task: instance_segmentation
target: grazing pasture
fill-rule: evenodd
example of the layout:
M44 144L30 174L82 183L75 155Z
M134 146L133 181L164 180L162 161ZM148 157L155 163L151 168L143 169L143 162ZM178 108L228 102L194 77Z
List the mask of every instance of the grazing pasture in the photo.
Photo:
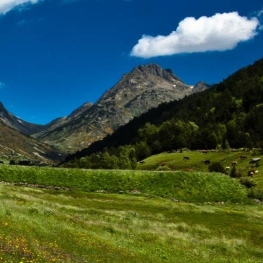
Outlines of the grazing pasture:
M149 171L125 171L66 169L42 167L28 167L1 165L0 173L0 262L9 263L80 262L96 263L103 262L115 263L166 262L170 263L179 262L205 263L210 262L230 262L247 263L262 262L263 254L262 242L263 238L263 205L253 202L247 196L249 191L235 179L223 174L203 172ZM194 158L191 153L185 162L191 163ZM208 153L206 159L210 158Z
M193 173L181 172L145 171L102 170L84 170L78 169L27 167L10 166L0 166L0 181L9 182L14 184L27 186L31 185L40 188L62 189L66 189L74 191L91 192L117 193L126 194L134 194L152 197L172 198L178 200L188 202L203 202L207 201L214 202L248 202L247 194L247 190L236 181L225 175L217 173L201 173L197 172Z
M259 170L259 175L261 170L261 161L262 153L257 150L246 151L242 150L235 150L219 151L215 150L207 151L188 151L186 150L181 152L167 153L163 153L151 156L142 161L144 163L139 163L136 170L160 170L181 171L204 172L208 172L208 165L215 162L222 164L226 171L226 174L234 166L245 176L249 170L253 169L255 170ZM257 162L253 162L253 160L258 160Z
M142 263L149 262L157 263L170 262L198 262L202 263L211 262L254 262L262 262L263 254L262 242L263 234L263 205L247 205L228 203L195 203L176 202L170 199L119 194L90 193L22 187L10 185L0 185L0 263L21 262L25 263L60 262L90 262Z

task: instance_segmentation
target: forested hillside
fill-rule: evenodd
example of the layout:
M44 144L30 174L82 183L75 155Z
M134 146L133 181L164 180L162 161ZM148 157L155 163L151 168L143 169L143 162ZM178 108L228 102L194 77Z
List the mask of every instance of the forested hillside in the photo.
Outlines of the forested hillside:
M202 92L188 96L181 100L165 103L133 120L126 125L121 127L113 134L108 136L102 140L94 143L88 148L67 157L65 160L73 165L95 168L133 168L136 162L150 155L166 151L171 151L183 148L195 149L234 148L245 147L250 148L254 147L263 148L263 58L253 64L238 71L221 82Z

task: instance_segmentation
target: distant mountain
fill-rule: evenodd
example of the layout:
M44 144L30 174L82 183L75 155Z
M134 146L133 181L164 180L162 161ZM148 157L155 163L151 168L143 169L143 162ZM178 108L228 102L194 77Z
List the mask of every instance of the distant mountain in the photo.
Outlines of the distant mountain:
M199 81L193 88L193 93L195 93L203 91L211 87L211 86L206 83L203 81Z
M11 160L17 161L20 160L30 160L39 163L45 163L50 164L61 161L63 157L60 152L52 147L41 142L12 128L7 125L0 119L0 160L3 161L8 162Z
M34 137L52 145L55 145L64 151L68 151L73 152L89 146L92 142L100 140L108 134L113 133L116 129L125 124L135 117L139 116L150 109L156 107L162 103L180 99L193 93L209 88L205 83L199 83L194 87L186 84L180 79L174 75L171 69L164 70L159 66L155 64L149 64L136 67L129 73L124 75L116 85L104 93L100 99L95 104L87 103L71 113L68 117L59 119L47 125L45 129L38 133L34 134Z
M43 125L34 124L26 122L7 111L3 104L0 101L0 120L7 125L17 130L26 134L30 135L37 132L41 131L44 127Z

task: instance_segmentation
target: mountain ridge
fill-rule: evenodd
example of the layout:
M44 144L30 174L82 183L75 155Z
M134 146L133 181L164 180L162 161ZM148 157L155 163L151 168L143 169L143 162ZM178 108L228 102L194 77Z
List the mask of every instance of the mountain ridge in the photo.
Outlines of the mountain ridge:
M51 146L39 141L24 133L19 132L18 130L9 126L0 119L0 157L1 161L5 160L6 161L16 161L25 160L33 162L39 164L43 163L48 164L52 164L57 163L65 158L58 150Z
M8 111L7 110L4 106L2 102L0 102L0 120L1 120L7 125L19 131L29 135L33 134L40 131L44 128L44 125L36 124L27 122L17 117Z
M174 75L172 69L163 69L158 65L153 63L146 65L141 65L133 68L131 72L124 74L116 84L111 88L105 91L99 99L94 104L88 103L81 107L77 110L78 114L71 113L68 117L57 122L56 125L51 125L46 129L38 133L34 134L34 137L43 141L49 144L55 145L64 151L74 151L79 150L88 146L93 142L99 140L112 133L119 127L127 123L135 117L162 103L180 99L191 94L196 90L191 86L184 83L181 79ZM204 85L198 91L198 92L209 87Z

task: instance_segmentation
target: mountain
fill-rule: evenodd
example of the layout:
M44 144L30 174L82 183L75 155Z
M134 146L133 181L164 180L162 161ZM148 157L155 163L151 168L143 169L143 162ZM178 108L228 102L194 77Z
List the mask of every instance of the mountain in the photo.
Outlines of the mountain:
M74 152L88 146L93 142L103 139L106 135L112 133L121 126L127 123L135 117L139 116L150 109L156 107L162 103L180 99L191 94L209 88L205 83L199 83L194 87L186 84L180 79L174 75L171 69L163 69L159 66L155 64L137 66L129 73L124 75L117 84L105 92L99 100L95 104L87 103L83 105L72 113L67 117L59 119L49 124L46 129L38 133L34 134L34 137L52 145L55 145L64 151Z
M0 101L0 120L7 125L17 130L26 134L30 135L37 132L41 131L44 127L43 125L34 124L26 122L7 111L3 104Z
M195 93L203 91L211 87L211 86L206 83L203 81L199 81L193 88L193 93Z
M59 152L59 151L50 146L38 141L30 136L24 134L9 126L5 124L3 120L0 120L0 160L9 162L11 160L17 161L20 160L30 160L37 163L45 163L50 164L58 162L63 159L63 157Z
M127 124L117 129L113 134L106 136L103 140L92 143L89 147L66 157L66 161L70 162L70 167L74 167L93 168L93 167L109 169L113 167L117 168L124 167L123 163L118 162L124 155L126 150L127 160L131 159L130 162L141 160L152 154L157 154L166 151L172 151L185 148L192 149L212 149L219 148L223 149L236 148L244 148L244 152L248 149L257 148L252 151L256 155L256 149L259 151L263 149L263 58L253 64L239 70L218 84L212 86L202 92L195 93L180 100L162 104L156 108L152 109L138 117L133 119ZM196 85L196 89L202 88L202 83ZM125 167L132 167L131 163Z

